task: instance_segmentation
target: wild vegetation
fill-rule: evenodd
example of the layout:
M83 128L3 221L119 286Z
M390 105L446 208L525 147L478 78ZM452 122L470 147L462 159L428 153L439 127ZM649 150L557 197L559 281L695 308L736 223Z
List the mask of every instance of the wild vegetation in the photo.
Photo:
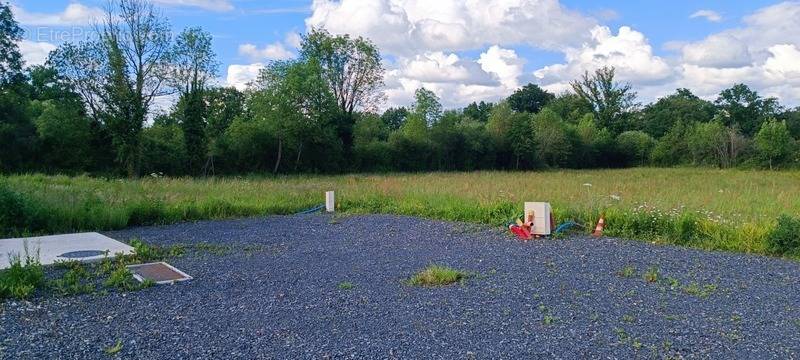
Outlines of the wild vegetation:
M369 39L328 33L325 29L313 29L302 37L298 59L270 63L246 91L209 85L218 68L209 32L193 27L172 36L171 25L148 0L115 0L108 3L106 19L97 25L99 38L79 43L66 43L53 52L44 66L24 67L17 43L24 35L8 5L0 5L0 162L0 234L8 235L119 228L134 225L265 214L289 214L318 204L321 190L337 189L343 211L390 213L501 225L517 214L521 201L539 199L554 203L559 220L574 219L590 227L602 213L609 223L608 234L715 249L789 255L797 253L797 173L742 170L790 168L799 164L800 109L789 109L740 83L722 91L712 102L683 89L643 106L630 85L616 81L614 68L600 68L572 82L572 93L552 94L530 83L497 103L472 103L462 109L444 110L437 95L429 89L418 88L413 104L381 111L384 70L380 52ZM163 95L175 95L179 100L169 112L158 113L153 100ZM572 171L557 170L645 166L694 166L696 168ZM388 175L299 176L294 174L349 173L392 173ZM441 171L424 175L396 175L400 172ZM68 174L78 176L10 175L31 173ZM504 172L495 170L548 170L537 172ZM247 174L270 174L268 179Z
M0 178L0 235L18 235L121 228L138 225L271 214L291 214L322 204L326 190L337 190L337 211L344 213L388 213L504 226L522 211L522 202L540 200L552 202L557 222L575 220L591 230L601 213L606 215L608 235L705 248L764 254L794 255L798 246L797 215L800 209L796 194L800 193L800 172L781 171L687 168L635 168L611 170L570 170L535 172L496 172L318 176L298 175L264 178L171 178L151 177L134 180L38 175L23 175Z
M497 103L475 102L461 109L444 110L436 93L420 87L411 106L378 111L384 106L382 54L369 39L332 34L316 28L303 36L297 59L270 63L246 91L212 86L208 80L218 75L212 35L200 28L187 28L174 37L168 20L147 0L114 0L109 3L107 16L97 25L99 38L79 43L66 43L53 52L44 66L25 67L16 43L24 36L8 5L0 5L0 32L3 57L0 61L0 173L36 172L138 177L152 173L179 176L261 173L319 173L621 167L644 165L770 168L792 167L798 164L797 138L800 134L800 110L783 107L775 98L765 98L741 83L723 91L711 102L682 89L649 104L641 104L632 86L616 81L614 68L601 68L572 82L572 93L552 94L530 83ZM154 100L166 94L179 99L170 112L155 108Z

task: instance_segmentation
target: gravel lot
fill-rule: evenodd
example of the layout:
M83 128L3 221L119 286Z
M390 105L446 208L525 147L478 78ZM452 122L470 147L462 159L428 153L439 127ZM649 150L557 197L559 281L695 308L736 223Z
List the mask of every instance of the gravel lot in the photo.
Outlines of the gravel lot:
M190 254L169 261L196 279L179 285L153 287L138 292L65 298L41 297L29 302L5 302L0 309L0 359L110 358L103 350L121 340L124 348L115 357L136 359L407 358L800 358L800 263L756 256L708 252L611 239L572 238L521 243L497 229L396 216L356 216L335 219L321 214L220 221L137 228L106 234L121 241L136 238L155 244L225 243L234 246L229 254ZM475 273L467 282L443 288L416 288L403 285L402 280L430 263L444 264ZM658 269L658 281L648 282L644 276L649 268ZM355 285L352 290L339 289L339 283L347 281Z

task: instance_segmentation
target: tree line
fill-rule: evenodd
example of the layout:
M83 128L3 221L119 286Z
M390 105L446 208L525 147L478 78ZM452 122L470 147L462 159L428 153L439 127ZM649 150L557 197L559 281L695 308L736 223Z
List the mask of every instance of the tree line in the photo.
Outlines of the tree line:
M156 174L196 176L255 173L312 173L502 169L591 168L650 165L663 166L696 165L702 166L779 168L797 165L800 153L796 144L800 131L800 108L784 108L775 98L763 97L742 83L725 90L713 101L703 100L685 89L642 106L630 85L616 81L614 68L602 68L574 80L571 93L553 94L529 83L498 103L477 102L460 109L444 110L436 93L424 88L417 89L412 105L379 111L384 101L382 55L369 39L329 33L321 28L303 35L297 60L270 62L246 91L211 84L219 69L210 34L201 28L188 28L173 36L171 25L151 3L145 0L114 0L109 3L106 16L95 25L98 38L78 43L66 43L51 53L45 65L25 67L17 45L24 35L7 4L0 7L0 172L86 173L134 176ZM178 99L169 112L156 114L155 102L169 95Z

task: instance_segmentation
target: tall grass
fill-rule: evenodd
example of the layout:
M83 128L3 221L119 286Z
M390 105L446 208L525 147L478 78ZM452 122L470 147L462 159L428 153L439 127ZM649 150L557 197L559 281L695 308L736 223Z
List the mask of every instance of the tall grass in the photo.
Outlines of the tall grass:
M117 229L135 225L172 223L181 221L272 214L291 214L323 202L323 191L336 189L339 210L351 213L387 213L490 224L500 226L521 213L523 201L547 201L553 204L557 220L572 219L592 226L602 212L606 217L609 235L704 248L759 253L769 253L765 240L780 214L800 215L800 172L778 172L684 168L674 169L639 168L619 170L528 172L493 172L320 176L301 176L198 179L147 178L136 180L121 180L80 177L25 175L0 178L0 233L8 236L86 230Z

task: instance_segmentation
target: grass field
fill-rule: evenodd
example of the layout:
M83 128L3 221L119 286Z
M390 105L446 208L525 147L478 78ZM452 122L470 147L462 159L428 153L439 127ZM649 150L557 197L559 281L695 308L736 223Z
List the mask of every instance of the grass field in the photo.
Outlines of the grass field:
M146 178L138 180L103 179L84 177L25 175L0 178L0 233L6 236L86 230L106 230L138 225L268 214L290 214L322 203L325 190L336 190L339 210L346 213L387 213L490 224L500 226L521 213L523 201L548 201L552 203L558 221L572 219L591 227L601 212L607 215L608 234L664 243L673 243L704 248L759 253L768 253L766 238L780 214L800 215L800 172L776 172L685 168L673 169L638 168L634 169L587 171L438 173L375 175L308 176L197 179Z

